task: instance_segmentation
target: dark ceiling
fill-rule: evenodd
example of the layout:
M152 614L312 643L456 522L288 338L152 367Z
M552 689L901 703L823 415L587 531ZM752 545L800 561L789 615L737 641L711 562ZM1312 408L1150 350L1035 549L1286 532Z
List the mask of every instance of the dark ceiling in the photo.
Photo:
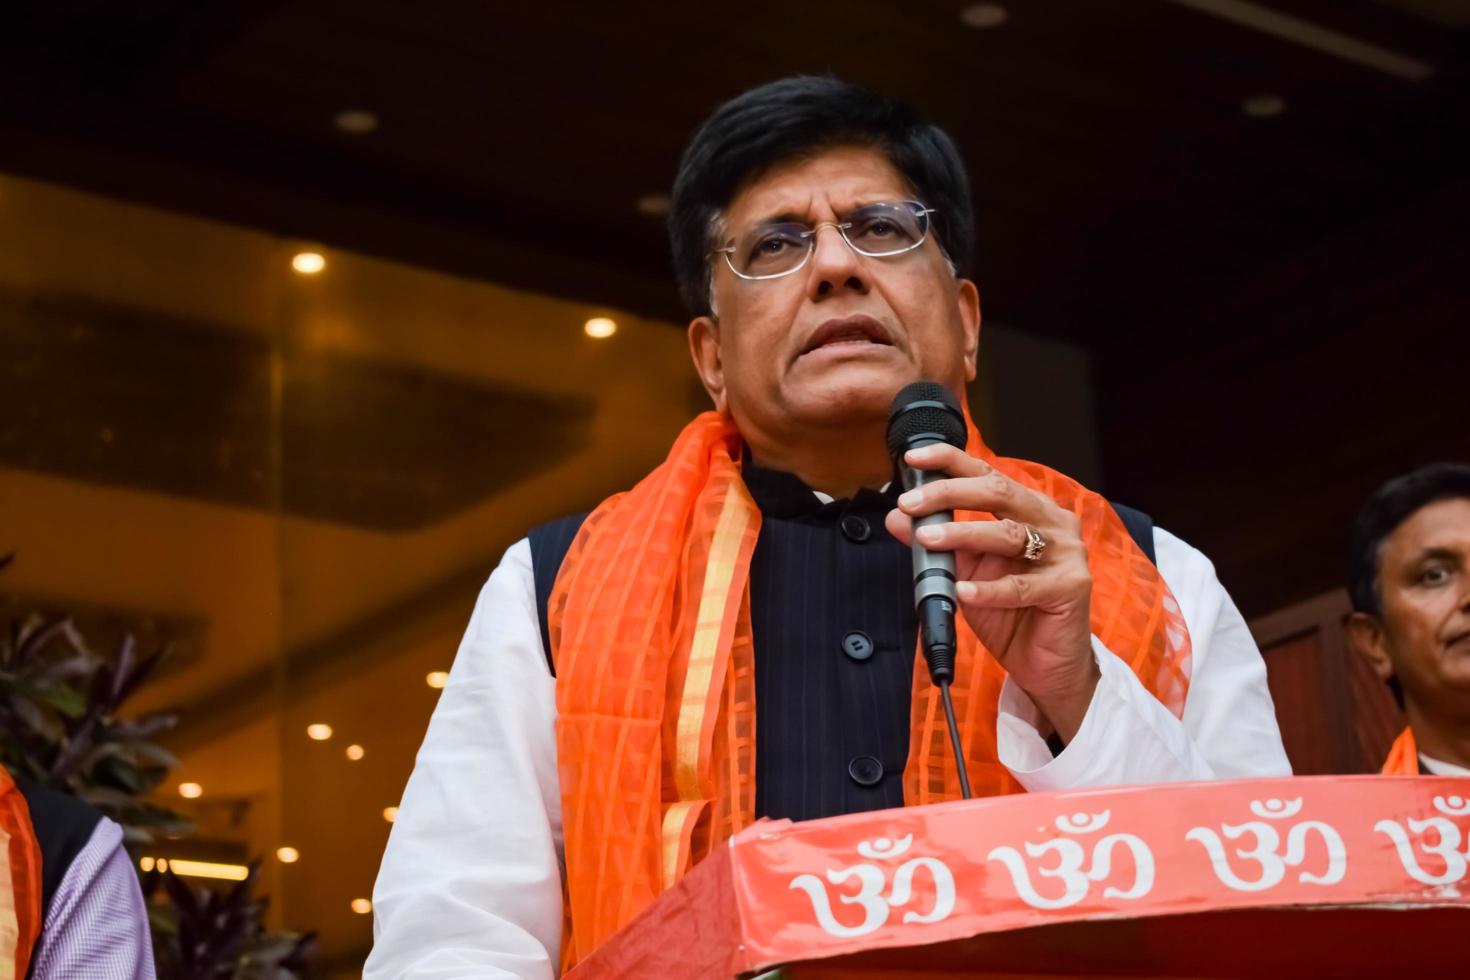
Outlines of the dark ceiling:
M90 2L35 3L7 13L0 37L0 168L560 296L680 319L659 219L639 213L635 201L668 188L683 140L711 106L753 84L792 72L830 71L912 101L954 133L971 166L981 238L977 271L989 319L1086 345L1096 363L1108 491L1148 509L1213 553L1247 608L1258 611L1335 583L1341 526L1364 491L1396 467L1437 455L1466 455L1463 341L1470 166L1467 15L1450 0L1281 0L1266 7L1421 61L1433 71L1414 81L1212 16L1191 0L1026 0L989 30L964 26L965 3L844 0L790 4L388 2ZM363 136L338 132L333 118L351 109L372 111L381 125ZM1265 93L1284 100L1285 112L1261 119L1242 112L1243 100ZM1280 569L1280 583L1261 580L1261 567Z

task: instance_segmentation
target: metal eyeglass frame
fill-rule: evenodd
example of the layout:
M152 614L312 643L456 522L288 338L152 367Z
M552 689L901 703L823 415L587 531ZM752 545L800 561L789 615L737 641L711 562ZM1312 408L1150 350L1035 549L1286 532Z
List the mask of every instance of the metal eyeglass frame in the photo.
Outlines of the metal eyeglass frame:
M802 236L808 243L806 253L798 263L790 269L782 272L765 275L751 275L740 272L735 266L731 257L737 246L733 240L724 247L715 249L714 253L721 254L727 266L738 278L748 281L761 281L785 277L800 271L809 261L815 250L817 232L824 227L834 227L851 250L857 254L869 257L889 257L909 252L921 247L928 238L932 224L928 217L937 211L917 201L902 200L898 201L879 201L853 210L880 205L907 205L915 209L915 216L923 219L923 232L915 243L891 251L871 252L858 247L847 237L847 230L854 222L821 222L803 232Z

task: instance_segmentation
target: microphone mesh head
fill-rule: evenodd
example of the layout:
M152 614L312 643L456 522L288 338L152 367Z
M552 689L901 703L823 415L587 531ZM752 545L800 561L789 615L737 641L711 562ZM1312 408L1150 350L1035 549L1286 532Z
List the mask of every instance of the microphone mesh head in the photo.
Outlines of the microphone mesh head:
M946 387L937 382L913 382L901 389L893 401L887 433L887 443L890 456L898 460L915 437L925 434L930 434L953 446L963 449L968 439L963 414L955 397Z

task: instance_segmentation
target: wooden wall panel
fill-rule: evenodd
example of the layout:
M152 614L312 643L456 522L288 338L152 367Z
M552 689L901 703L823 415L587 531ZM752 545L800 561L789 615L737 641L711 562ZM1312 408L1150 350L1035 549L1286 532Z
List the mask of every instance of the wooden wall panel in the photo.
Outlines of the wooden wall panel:
M1328 735L1332 727L1329 701L1322 696L1324 651L1321 631L1314 629L1309 632L1280 641L1264 651L1268 668L1268 680L1284 743L1294 773L1302 775L1338 772L1333 742Z
M1265 659L1270 687L1287 754L1297 775L1378 772L1389 745L1405 723L1389 689L1347 645L1344 623L1350 609L1346 596L1340 589L1254 620L1250 626Z

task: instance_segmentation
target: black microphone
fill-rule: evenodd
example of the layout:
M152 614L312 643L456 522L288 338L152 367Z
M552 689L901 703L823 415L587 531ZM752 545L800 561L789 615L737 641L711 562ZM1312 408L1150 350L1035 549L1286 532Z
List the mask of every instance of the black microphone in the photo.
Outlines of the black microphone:
M917 531L920 527L952 522L952 511L940 511L915 520L912 547L915 607L919 625L920 645L933 682L940 690L958 768L963 798L971 798L963 750L954 715L949 687L953 680L956 645L955 617L956 607L954 556L949 552L931 552L918 541ZM903 488L907 491L947 477L943 472L920 470L908 465L903 458L907 451L942 442L964 450L967 439L967 428L962 410L953 394L941 384L921 381L909 384L899 392L892 403L887 432L887 446Z

